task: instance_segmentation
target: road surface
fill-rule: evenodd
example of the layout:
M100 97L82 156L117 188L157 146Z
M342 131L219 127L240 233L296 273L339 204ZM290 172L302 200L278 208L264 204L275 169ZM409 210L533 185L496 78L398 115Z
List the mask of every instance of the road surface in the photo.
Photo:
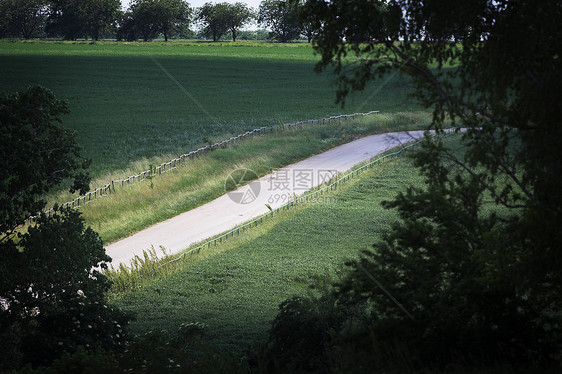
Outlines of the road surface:
M195 244L222 233L268 212L267 203L274 209L286 203L294 194L298 196L328 180L336 174L346 172L358 164L371 159L387 150L423 136L423 131L412 131L373 135L342 145L274 172L224 195L206 204L143 230L129 237L106 246L106 251L112 259L112 265L117 268L120 264L129 265L136 254L142 257L144 250L155 248L159 254L161 245L165 248L167 254L176 254ZM233 172L225 183L237 184L243 176L251 176L253 172L248 170L238 170Z

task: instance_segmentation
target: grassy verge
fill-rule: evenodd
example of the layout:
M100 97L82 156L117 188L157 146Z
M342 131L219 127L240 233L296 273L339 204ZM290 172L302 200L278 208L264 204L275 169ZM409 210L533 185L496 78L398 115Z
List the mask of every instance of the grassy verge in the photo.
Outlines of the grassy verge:
M397 75L380 90L381 81L373 82L364 93L349 97L345 110L334 104L335 97L330 74L314 74L313 67L318 59L308 44L222 43L129 43L101 42L92 45L86 42L18 42L0 41L0 91L19 90L30 84L41 84L51 89L57 97L68 100L72 112L63 118L63 125L77 132L77 139L87 157L93 160L91 171L95 178L114 171L132 167L141 160L168 154L185 153L202 145L205 138L221 138L257 127L276 124L278 120L289 122L338 114L374 110L390 113L418 108L406 94L411 87L406 78Z
M249 168L261 176L282 167L361 136L375 133L422 128L429 115L420 111L415 113L379 114L354 120L342 125L316 126L278 132L247 140L231 147L217 150L199 159L188 161L186 165L152 180L118 189L116 193L100 199L81 208L86 222L96 230L107 243L126 237L151 225L173 217L181 213L201 205L225 193L225 181L228 174L238 168ZM152 164L159 164L162 158L146 159L135 164L135 169L124 170L116 172L94 181L93 186L104 185L113 179L119 179L146 169ZM72 197L67 194L59 194L51 198L51 203L68 201Z
M318 279L332 280L337 277L345 260L357 256L360 251L368 248L376 239L397 217L394 212L382 209L380 202L394 197L397 192L420 181L408 158L399 158L368 171L349 181L327 198L280 214L254 229L228 240L225 244L186 258L185 266L175 263L176 268L161 278L150 281L137 290L114 295L113 302L123 309L136 312L138 317L130 327L135 334L163 328L174 332L181 323L200 322L207 326L206 341L221 350L240 354L251 343L263 341L280 302L292 296L314 292L309 286Z

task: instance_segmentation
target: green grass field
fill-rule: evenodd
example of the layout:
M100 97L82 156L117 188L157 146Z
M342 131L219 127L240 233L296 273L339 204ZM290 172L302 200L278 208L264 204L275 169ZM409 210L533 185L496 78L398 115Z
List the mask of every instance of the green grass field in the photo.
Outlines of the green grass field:
M308 44L226 43L128 43L100 42L92 45L87 42L22 42L0 41L0 91L19 90L30 84L41 84L54 91L57 97L68 100L72 112L64 118L64 126L76 131L85 155L93 160L91 172L95 178L117 170L129 168L139 160L165 154L177 154L195 149L209 139L220 139L260 126L328 116L334 114L376 110L388 113L414 110L413 100L405 96L410 84L398 74L381 87L381 82L373 82L364 93L350 97L345 108L336 105L332 74L314 74L313 67L318 58Z
M397 217L394 212L384 210L380 205L381 201L391 199L407 185L421 182L407 157L403 157L367 171L317 202L282 213L261 225L227 241L224 245L201 250L201 260L193 262L189 256L187 265L173 275L150 282L138 290L116 295L114 301L119 307L137 313L137 319L131 326L133 333L143 333L153 330L167 329L174 332L181 323L198 322L207 325L204 341L223 351L239 354L249 345L263 341L280 303L291 296L312 292L309 286L318 278L334 280L342 270L345 260L356 257L360 251L370 247L380 233L384 232Z

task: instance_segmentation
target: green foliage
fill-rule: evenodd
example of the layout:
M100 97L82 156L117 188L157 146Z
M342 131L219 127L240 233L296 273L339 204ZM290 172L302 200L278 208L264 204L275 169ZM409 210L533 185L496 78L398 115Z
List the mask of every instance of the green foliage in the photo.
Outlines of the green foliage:
M47 34L54 36L63 36L65 40L75 40L80 37L91 37L95 42L99 39L104 31L115 25L120 13L121 4L119 0L50 0L51 8L48 24L46 28Z
M253 360L252 364L256 367L257 372L278 373L323 373L330 372L330 359L327 355L332 344L333 335L342 324L349 317L346 310L337 307L333 296L327 292L322 298L306 297L294 297L283 302L279 307L279 312L272 324L269 340Z
M117 29L115 37L116 37L117 41L123 41L132 42L137 40L141 34L135 21L135 18L132 11L130 9L120 15L119 24L119 28ZM146 35L148 40L149 36L150 35Z
M50 364L35 368L28 366L10 373L17 374L46 374L83 373L87 374L104 373L110 374L127 372L146 373L219 373L229 374L245 372L245 364L222 352L217 352L203 343L201 339L205 332L205 326L198 323L183 323L172 333L165 331L152 331L131 338L120 351L106 349L86 350L81 348L71 353L66 352Z
M0 242L8 240L13 231L29 217L44 208L46 202L40 198L52 188L67 179L75 179L71 190L83 192L88 190L89 177L84 171L89 163L81 159L79 147L75 144L75 134L55 124L61 121L60 115L68 113L68 104L55 98L52 92L40 86L31 86L25 90L14 94L4 93L0 94L0 129L2 136L0 143L0 166L3 171L0 187L0 231L4 236L0 238Z
M130 41L136 40L140 36L146 41L150 40L161 34L167 43L169 38L179 35L185 35L188 30L190 22L192 10L188 3L183 0L135 0L131 5L129 11L125 13L121 28L118 33L118 39L124 39Z
M232 35L232 41L235 42L238 34L240 30L243 26L249 23L254 17L254 12L246 4L241 2L238 2L233 4L228 4L226 7L227 11L225 17L225 22L227 27L230 31Z
M205 325L198 323L184 323L173 333L164 330L156 331L151 331L134 337L127 345L127 349L123 358L125 367L129 367L137 371L152 373L174 373L197 372L196 367L200 365L197 361L201 360L201 348L202 350L201 337L205 331Z
M72 133L59 127L60 115L68 112L67 104L55 98L51 92L42 87L35 86L14 94L3 94L0 98L0 120L2 135L1 159L2 165L0 219L0 349L3 353L0 370L15 369L27 364L35 366L49 363L65 352L73 352L81 347L87 350L99 348L109 349L117 347L124 341L123 327L129 318L106 303L105 294L111 283L99 270L107 268L106 262L110 260L97 233L86 227L79 213L71 209L56 208L50 216L41 213L26 232L16 231L29 215L37 215L45 205L42 195L69 178L75 178L73 189L86 189L88 178L81 170L88 166L80 158L80 153Z
M270 36L268 31L263 29L258 29L256 30L244 30L239 32L238 34L238 38L237 39L241 41L248 41L252 40L257 41L265 41L270 39Z
M373 251L365 252L361 262L350 264L354 271L340 284L339 301L355 305L368 302L372 310L372 321L370 325L381 343L397 341L407 347L414 361L426 366L445 365L453 361L491 364L497 360L526 364L539 361L551 361L560 351L560 315L556 315L556 301L550 299L545 303L533 300L534 289L522 287L519 283L529 264L519 262L528 256L529 247L514 246L509 238L520 229L512 224L519 220L504 209L484 209L482 189L477 178L463 175L464 169L446 163L440 164L424 172L427 185L425 189L412 187L384 206L397 209L401 219L383 239L376 244ZM553 290L541 291L542 296L548 296Z
M111 290L113 294L120 293L140 288L154 279L159 278L164 278L174 273L176 269L175 265L163 266L162 259L168 257L164 248L162 246L162 253L157 253L154 248L143 251L143 256L135 256L126 267L123 263L116 270L113 266L104 273L111 280L112 284Z
M21 37L25 39L29 39L42 34L46 23L48 12L48 0L2 0L0 3L0 38L7 37Z
M352 262L350 274L339 284L338 302L355 307L365 305L365 328L357 336L367 337L372 331L379 345L400 346L411 356L414 368L442 367L459 362L489 365L494 362L510 362L525 365L537 362L547 365L560 365L562 324L561 232L562 220L561 160L562 116L557 99L562 95L562 72L560 43L536 42L562 39L558 22L562 9L557 1L480 2L416 1L382 1L346 0L329 2L308 0L305 16L317 28L316 49L322 56L318 70L333 65L338 76L338 99L343 102L350 91L363 89L368 81L396 69L411 77L415 87L414 94L424 106L434 109L432 127L439 135L445 127L466 128L462 136L463 151L459 152L438 140L427 139L414 161L425 179L425 188L412 187L384 206L397 209L401 220L357 262ZM377 350L371 345L352 353L352 357ZM383 369L387 363L383 356L379 363Z
M236 41L242 27L250 22L254 17L254 12L245 3L239 2L233 4L225 2L219 3L213 3L207 2L197 10L196 19L202 27L202 32L205 37L212 38L214 42L218 41L226 32L230 31L232 36L232 41Z
M229 30L227 22L230 4L225 2L221 3L215 3L207 2L197 10L196 19L202 27L202 33L207 37L213 39L213 42L220 40L223 35Z
M117 347L124 341L124 327L128 319L124 314L106 304L105 293L111 284L100 271L110 259L106 254L99 236L90 228L85 228L79 213L69 209L57 209L53 216L40 215L36 226L30 227L27 233L21 234L19 244L3 243L0 252L2 271L0 286L0 298L2 302L0 317L2 352L9 352L2 363L4 369L28 363L35 365L48 363L65 352L73 352L79 347L90 349L100 348L109 349Z
M260 3L258 18L259 24L268 27L271 31L271 36L280 42L288 42L297 39L301 33L301 24L299 18L299 7L298 2L287 1L283 0L265 0Z
M65 352L61 357L54 360L52 364L48 366L42 366L35 368L28 365L18 370L10 371L11 374L72 374L76 373L93 374L100 373L115 374L123 372L114 354L104 351L93 351L89 352L80 347L76 352L71 353Z
M123 22L119 30L118 39L121 39L120 34L126 35L126 40L130 41L134 41L141 37L145 42L155 38L158 34L157 28L153 21L154 13L153 15L155 3L146 1L137 1L131 5L129 11L125 13Z

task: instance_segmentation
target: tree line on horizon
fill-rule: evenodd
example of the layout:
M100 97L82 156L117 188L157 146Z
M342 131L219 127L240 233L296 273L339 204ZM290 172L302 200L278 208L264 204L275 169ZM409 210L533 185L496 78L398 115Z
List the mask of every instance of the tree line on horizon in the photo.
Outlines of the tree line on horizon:
M241 39L252 40L275 40L281 42L288 42L305 38L310 42L314 31L299 17L303 4L299 1L277 0L263 0L257 10L250 7L244 3L208 2L198 8L193 8L186 0L134 0L127 9L122 10L120 0L0 0L0 38L60 38L65 40L89 39L96 41L103 38L121 41L149 41L162 37L166 42L171 38L194 38L218 41L229 36L234 41ZM253 31L247 31L242 29L255 21L261 29Z

